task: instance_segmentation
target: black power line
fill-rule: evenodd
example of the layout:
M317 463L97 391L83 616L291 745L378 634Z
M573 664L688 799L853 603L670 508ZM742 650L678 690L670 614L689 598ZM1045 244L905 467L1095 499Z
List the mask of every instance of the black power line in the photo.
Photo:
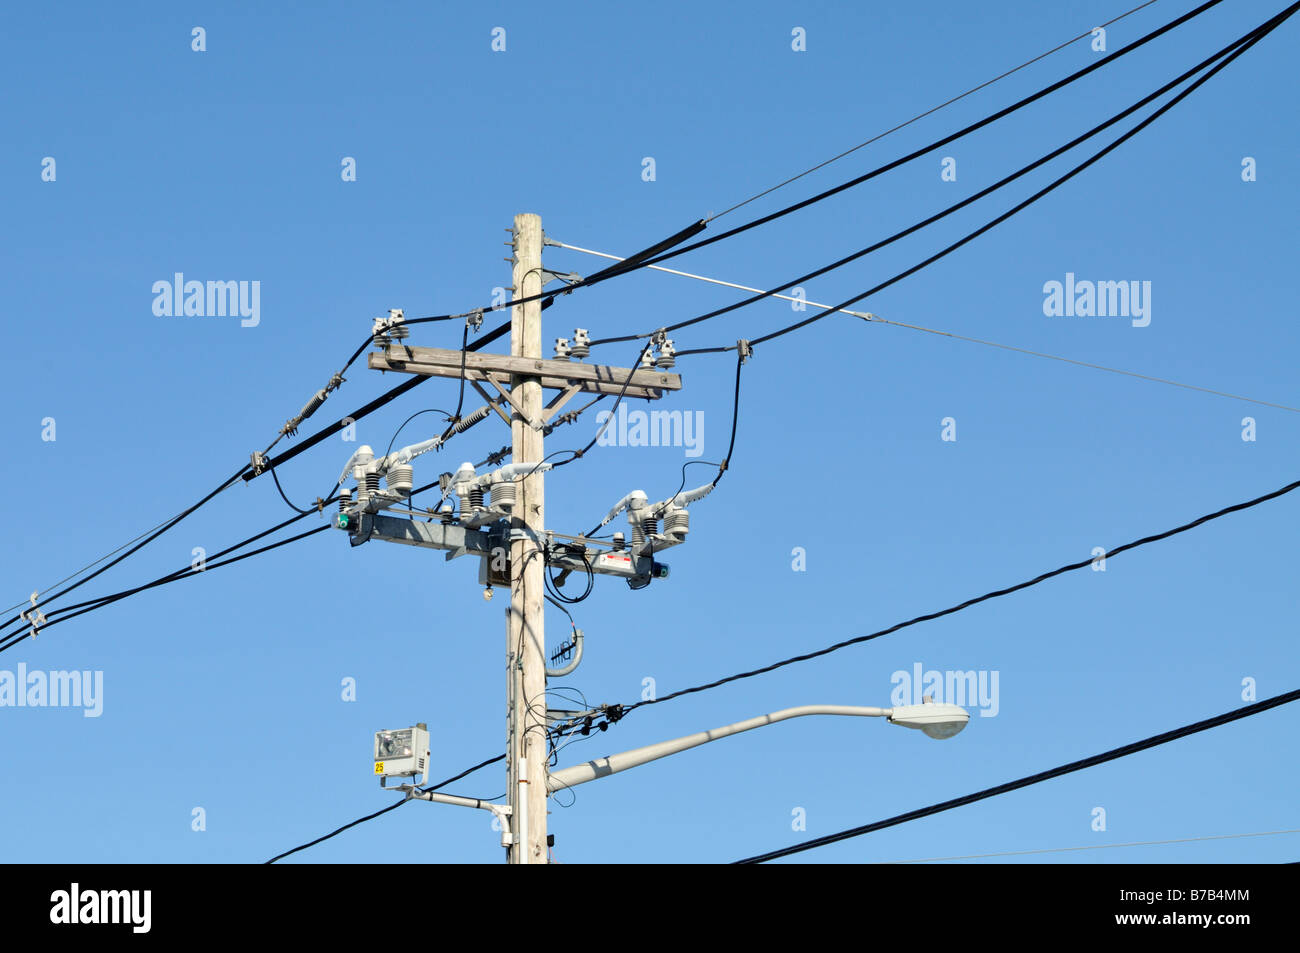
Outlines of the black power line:
M1034 57L1029 60L929 109L799 173L761 191L715 215L711 215L708 220L713 221L780 189L804 177L947 107L1008 77L1062 50L1079 41L1095 35L1094 30L1090 29ZM1099 24L1094 29L1105 28L1138 12L1153 4L1156 0L1147 1L1109 20Z
M1094 63L960 130L893 161L801 201L706 239L686 245L641 263L641 267L658 263L723 240L812 205L872 179L943 147L950 143L997 121L1106 66L1203 13L1219 4L1223 0L1210 0L1191 11Z
M933 255L867 290L832 306L825 311L775 331L753 339L750 343L755 346L805 327L879 292L938 261L1004 222L1075 177L1140 132L1175 106L1300 9L1298 2L1224 49L1233 50L1224 57L1222 51L1211 60L1223 55L1223 59L1149 116L1064 174L1013 207ZM707 353L717 353L733 350L733 346L681 350L679 356Z
M914 224L883 239L766 291L759 292L747 298L667 326L664 332L674 332L715 318L763 300L795 286L800 285L868 256L957 212L994 193L1057 158L1141 109L1253 38L1269 24L1249 32L1135 103L1066 143L983 189ZM594 341L592 345L638 339L639 335L626 335Z
M708 220L702 219L649 247L565 287L464 312L443 314L407 319L402 323L409 325L466 318L478 313L486 314L537 301L548 307L557 296L664 261L744 232L828 198L938 149L1043 98L1130 53L1218 5L1224 0L1208 0L1203 4L1102 59L985 118L906 156L802 201L741 225L708 239L686 245L682 244L706 229ZM369 337L348 360L349 367L370 343ZM1121 19L1143 7L1139 6L1114 20ZM507 327L496 329L493 333L504 333ZM614 339L604 339L601 344Z
M327 834L277 855L264 863L272 864L286 857L316 845L360 824L390 812L407 803L413 798L408 797L375 812L350 822ZM420 789L423 793L435 791L467 776L476 771L505 759L506 754L501 755L488 759L464 771L433 786Z
M45 621L38 624L38 635L58 622L68 620L143 591L187 578L264 553L315 534L331 527L323 526L231 558L222 558L250 544L313 514L320 513L339 499L332 495L327 499L319 499L317 509L302 510L294 507L298 514L222 550L207 558L203 569L184 568L157 578L151 582L68 606L54 608L45 614ZM30 622L20 614L1 626L18 622L22 623L7 633L0 633L0 653L30 637ZM410 492L408 499L440 485L440 481L434 481Z
M746 858L736 862L740 864L761 863L916 820L1115 760L1300 700L1300 688L1225 713L1085 758L1009 782L902 814L880 821L812 839L784 848Z
M146 535L142 540L122 554L76 582L58 591L41 597L40 606L44 606L50 601L73 591L124 560L155 539L172 528L236 482L247 469L246 464L210 493L166 522L154 531ZM20 613L0 623L0 628L22 620L24 614Z
M705 220L699 220L676 233L621 261L564 287L527 296L461 313L436 315L403 320L404 325L411 325L471 317L477 314L486 314L541 300L543 308L549 307L556 296L569 294L573 291L643 267L658 255L703 231L707 226ZM494 337L504 333L511 327L508 323L488 333ZM353 362L370 343L368 338L352 357Z
M203 569L186 568L158 578L148 583L71 606L58 608L49 612L46 623L39 624L37 634L42 636L50 627L147 590L204 574L209 571L253 557L330 529L327 524L239 555L224 559L218 558L301 518L300 515L214 555L212 562L205 560ZM32 636L29 627L10 632L2 637L4 641L0 648L0 652L6 651Z
M1203 4L1102 59L971 125L891 163L804 200L705 240L691 244L682 245L707 228L708 219L702 219L649 247L565 287L468 311L407 319L402 323L409 325L466 318L478 313L485 314L540 300L545 308L558 296L666 260L744 232L828 198L938 149L1037 101L1134 51L1216 6L1224 0L1208 0ZM349 367L370 343L369 339L356 350L348 363ZM1143 4L1108 22L1121 19L1150 4ZM1004 77L997 77L977 89ZM778 188L792 180L787 178Z
M362 419L428 379L422 375L413 375L408 379L345 417L285 451L275 458L266 460L267 469L280 465L343 430L346 421L354 422ZM503 336L511 329L508 322L487 333L466 348L470 351L476 351ZM247 482L255 478L258 473L245 473L242 478ZM364 349L372 339L368 338Z
M682 696L710 690L732 682L761 675L789 665L821 657L850 646L868 642L893 633L905 628L953 614L975 605L1029 588L1060 575L1088 567L1094 562L1091 558L1065 565L1018 584L984 594L938 611L925 614L869 634L848 639L815 651L788 658L760 668L740 673L697 686L677 691L655 699L641 701L623 706L624 714L642 707L662 703ZM1123 544L1107 552L1106 558L1186 532L1227 515L1245 510L1288 494L1300 487L1300 481L1296 481L1271 492L1247 501L1229 506L1172 529Z
M699 247L702 243L677 247L708 227L705 220L700 220L634 255L565 288L477 310L485 313L541 299L545 308L555 296L623 274ZM901 164L998 119L1128 53L1218 4L1221 0L1210 1L1098 62L986 119L897 162ZM47 601L68 592L126 558L186 517L242 476L247 483L265 470L252 471L247 464L214 492L186 510L118 558L71 586L47 597ZM882 173L888 169L882 168L776 213L748 223L712 239L708 243L736 234L813 203ZM344 425L340 420L267 463L274 473L274 468L341 430ZM424 376L416 376L350 415L353 420L360 419L424 381ZM371 334L351 355L341 371L334 375L327 390L319 394L299 418L309 416L324 400L324 394L342 384L342 376L374 340ZM469 317L474 311L458 314L436 315L406 320L407 325ZM510 325L506 323L492 330L468 349L475 350L507 333ZM263 456L293 429L286 425L279 436L269 444ZM22 616L15 616L1 624L6 625L19 620Z

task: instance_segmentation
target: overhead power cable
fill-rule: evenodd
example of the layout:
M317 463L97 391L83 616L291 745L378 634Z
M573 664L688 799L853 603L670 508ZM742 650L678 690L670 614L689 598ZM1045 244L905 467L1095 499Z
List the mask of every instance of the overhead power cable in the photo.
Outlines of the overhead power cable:
M1023 582L978 596L941 610L924 614L869 634L844 640L821 649L788 658L760 668L736 674L707 683L678 691L653 699L643 700L623 706L623 712L628 713L639 708L666 702L676 698L713 689L729 683L762 675L790 665L818 658L851 646L868 642L918 624L951 615L978 604L1036 586L1055 577L1091 566L1094 559L1090 558L1067 564ZM1226 507L1171 529L1126 543L1106 552L1107 560L1128 551L1184 533L1225 516L1252 508L1290 493L1300 487L1300 481L1295 481L1267 494Z
M707 228L708 219L702 219L627 259L564 287L461 313L435 315L405 320L407 325L464 318L476 312L484 314L540 300L545 308L556 297L619 275L667 260L754 228L830 197L940 148L1023 108L1123 57L1218 5L1224 0L1208 0L1201 5L1100 60L977 122L891 163L797 203L744 224L712 238L685 245L681 244ZM1074 42L1070 41L929 111L927 115L983 88ZM1142 9L1148 2L1106 22L1113 23ZM777 189L794 179L778 184Z
M485 313L535 300L542 300L545 308L557 294L571 293L576 287L589 285L616 275L625 273L655 261L663 260L663 256L681 253L680 244L707 228L706 220L700 220L631 257L585 279L553 292L544 292L535 296L477 310ZM349 369L372 342L372 337L367 337L366 341L357 348L349 358L341 371L332 377L326 388L313 397L296 418L290 420L261 455L265 457L270 451L284 436L293 434L296 429L295 420L299 423L318 408L330 390L337 388L343 381L341 375ZM1210 0L1189 13L1128 46L1117 51L1109 57L1066 80L1061 81L1060 85L1064 85L1100 66L1120 57L1216 5L1223 0ZM341 430L344 424L340 422L322 431L273 460L268 462L272 465L282 464L304 450L316 444ZM378 402L364 408L350 416L355 420L419 384L425 378L416 376L380 398ZM197 508L197 506L184 512L147 537L144 541L121 557L103 568L101 572L125 558L166 530ZM406 320L405 325L447 320L467 317L471 312L430 316ZM475 344L482 346L502 335L508 330L509 325L505 324L491 331ZM257 476L259 472L249 473L250 467L244 466L235 477L242 477L247 482ZM1004 111L1003 115L1027 103L1048 93L1049 89ZM749 228L786 212L742 226L741 230ZM800 208L826 197L829 193L800 204ZM856 181L837 188L841 190L852 186ZM1141 8L1139 7L1115 19L1120 19ZM945 143L941 141L931 148L939 148ZM202 505L211 497L207 497L197 505ZM57 596L46 596L47 601ZM969 127L966 132L974 130ZM794 211L793 207L786 211ZM735 230L728 234L736 234ZM223 484L222 489L229 484ZM994 121L993 117L987 121ZM672 252L675 247L678 251Z
M403 320L404 325L471 317L476 313L482 314L544 299L544 305L555 295L569 292L580 286L588 285L638 267L643 259L667 249L699 232L705 227L702 222L698 222L610 267L566 288L513 300L466 313L430 316ZM273 469L342 430L348 421L356 422L422 383L427 377L415 374L408 380L276 457L265 461L265 468ZM462 348L462 353L480 350L507 334L511 328L511 322L507 321ZM354 352L347 365L351 365L373 342L373 334ZM250 472L243 475L244 482L257 478L260 472ZM465 370L462 364L462 385Z
M157 578L148 583L71 605L56 607L45 613L45 621L39 624L38 635L42 634L51 626L113 603L138 593L187 578L261 554L308 537L331 527L326 525L231 558L223 558L308 516L323 512L324 508L337 501L337 497L332 495L327 499L320 500L318 509L306 510L206 558L203 569L187 567ZM9 621L22 623L6 633L0 633L0 653L31 637L31 624L20 616ZM409 497L413 497L432 488L441 486L438 480L410 492Z
M1107 56L972 124L862 175L803 200L708 238L687 244L645 261L642 265L657 264L737 235L805 208L852 188L926 155L991 124L1043 98L1112 63L1218 5L1223 0L1209 0L1191 11Z
M1224 50L1210 59L1222 57L1219 62L1162 106L1098 151L1024 200L935 254L869 289L833 306L826 311L754 339L750 343L755 346L792 332L820 320L830 313L844 309L887 288L938 261L1004 222L1072 179L1136 135L1183 100L1288 18L1300 7L1298 2L1224 49L1233 51L1224 56ZM677 355L726 352L734 348L728 346L680 350Z
M412 375L407 380L354 411L345 417L285 451L277 457L266 461L266 467L271 468L282 464L339 432L350 422L358 421L427 380L424 375ZM509 331L510 327L507 323L481 336L466 348L470 351L476 351L501 337ZM255 478L258 474L248 473L242 477L247 482Z
M230 558L206 560L202 569L187 568L158 578L148 583L72 606L52 610L46 622L39 626L38 637L43 636L49 628L128 597L159 586L205 574L213 570L259 555L330 529L330 525L324 525ZM9 650L32 636L30 628L24 628L4 636L4 644L0 645L0 652ZM247 540L217 555L217 557L248 544ZM251 539L259 538L274 530L269 530ZM55 613L68 613L55 617Z
M408 319L402 323L412 325L471 317L476 314L487 314L538 301L542 302L543 308L548 307L557 296L569 294L576 290L643 267L645 262L655 255L659 255L706 229L706 222L699 220L676 233L617 263L582 279L551 291L543 291L531 296L520 297L461 313L437 315ZM511 326L507 323L493 330L489 335L494 337L506 333ZM369 345L369 340L358 350L358 354Z
M402 798L384 808L349 822L329 833L277 855L264 862L269 865L293 854L309 848L334 837L354 827L400 808L409 802L411 798Z
M120 592L104 595L68 606L59 606L50 610L45 618L51 620L73 610L87 606L93 606L97 608L101 605L106 605L110 601L116 601L117 597L123 597L176 580L194 570L190 565L169 573L141 586L136 586L132 589L124 589ZM273 526L236 543L217 553L213 553L204 563L206 567L209 560L217 560L264 538L303 519L316 511L309 511L282 521ZM6 642L29 627L25 622L11 631L0 634L0 642ZM39 625L43 632L49 622ZM205 572L204 568L195 572Z
M353 422L361 419L422 383L427 378L414 374L409 379L330 426L322 430L276 457L265 461L265 470L254 471L250 464L245 464L223 483L196 503L109 554L89 564L55 585L61 585L116 554L121 554L73 584L55 592L39 594L38 605L42 611L52 601L73 591L124 560L163 534L210 501L220 493L243 480L246 484L269 469L278 488L279 482L274 469L342 430L349 420ZM468 349L476 350L505 334L509 329L508 323L475 341ZM0 622L0 629L22 620L21 613ZM280 495L289 506L300 513L305 512L293 504L280 487ZM372 340L368 337L366 345L359 349L348 363L348 367ZM278 438L267 447L263 456L278 442ZM18 603L14 608L22 607L24 603Z
M760 863L784 857L930 816L1112 761L1239 720L1300 700L1300 688L1292 691L1126 745L1009 782L902 814L880 821L812 839L784 848L746 858L736 862L740 864Z
M110 558L151 533L167 525L174 518L170 518L159 523L113 550L79 569L60 580L37 592L43 592L54 589L66 582L73 579L107 559ZM24 600L3 610L0 610L0 614L22 608L28 605L28 601Z
M196 503L195 503L147 534L124 552L77 581L53 593L46 594L39 596L39 606L43 609L51 601L74 591L124 560L155 539L179 523L219 494L234 485L247 468L247 464ZM0 622L0 629L23 620L23 614L21 613Z
M708 218L707 221L713 221L774 192L853 153L948 107L1080 41L1093 38L1095 29L1104 29L1154 4L1156 0L1147 1L1082 33L982 83L872 137L846 150L768 188Z
M828 264L789 280L769 291L754 289L757 293L750 297L667 326L663 330L670 333L713 319L757 302L841 268L893 244L993 194L1103 132L1175 88L1216 61L1275 27L1276 23L1271 27L1267 24L1247 33L1146 96L1080 135L984 188L936 213L881 240L859 249ZM599 339L591 342L591 346L639 339L645 334L632 334ZM872 317L859 312L848 312L845 308L819 305L825 312L842 311L861 317Z
M361 817L342 826L329 833L270 858L264 863L272 864L286 857L314 846L360 824L390 812L407 803L413 798L407 797L371 814ZM462 772L435 785L419 789L424 793L436 791L463 778L476 771L505 759L506 755L502 754L484 761Z

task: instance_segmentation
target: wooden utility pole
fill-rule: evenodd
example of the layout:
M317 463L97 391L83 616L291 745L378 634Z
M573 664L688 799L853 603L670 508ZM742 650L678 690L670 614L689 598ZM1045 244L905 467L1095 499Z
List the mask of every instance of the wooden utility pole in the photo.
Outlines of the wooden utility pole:
M539 472L520 480L511 528L511 600L507 618L508 726L508 768L514 837L509 859L511 863L547 863L547 776L548 772L544 619L544 584L545 558L540 546L544 532L544 475ZM513 463L537 463L544 459L544 433L533 424L544 415L541 375L517 373L511 375ZM515 299L539 296L543 287L542 260L543 236L540 216L524 212L515 216L513 234L513 290ZM511 357L539 361L542 357L540 299L511 308Z
M494 412L512 427L513 464L544 462L544 428L553 424L562 409L578 392L655 401L683 386L680 376L656 367L622 368L542 356L541 300L511 307L511 351L510 356L406 345L404 337L376 336L379 352L368 355L368 366L376 370L466 380L488 403L483 412ZM546 559L543 473L535 472L515 482L515 502L509 513L508 563L511 598L507 614L507 771L510 808L509 864L549 862L547 829L548 777L546 671L544 611ZM474 554L488 562L487 581L504 585L495 535L480 527L397 519L372 510L355 513L350 532L364 531L365 537L450 551L448 557ZM547 282L542 267L543 234L539 215L522 213L513 218L513 300L538 296ZM552 565L573 571L648 579L655 570L654 553L604 550L593 540L585 540L580 552L551 553ZM549 403L543 404L544 389L559 391Z

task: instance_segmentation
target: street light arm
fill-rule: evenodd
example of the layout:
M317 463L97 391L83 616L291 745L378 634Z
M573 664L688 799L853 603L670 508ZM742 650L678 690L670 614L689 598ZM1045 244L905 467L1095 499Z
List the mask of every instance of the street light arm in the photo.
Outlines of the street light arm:
M792 718L811 715L831 715L877 717L889 717L894 709L874 707L828 705L808 705L789 708L722 727L635 749L552 772L548 778L548 792L553 792L623 771L709 742Z

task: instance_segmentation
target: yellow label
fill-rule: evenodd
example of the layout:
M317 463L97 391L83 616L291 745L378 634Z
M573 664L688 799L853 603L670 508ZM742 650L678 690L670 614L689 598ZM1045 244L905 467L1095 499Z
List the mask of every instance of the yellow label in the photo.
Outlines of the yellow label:
M374 765L374 775L382 775L384 772L384 762L380 761L376 761Z

